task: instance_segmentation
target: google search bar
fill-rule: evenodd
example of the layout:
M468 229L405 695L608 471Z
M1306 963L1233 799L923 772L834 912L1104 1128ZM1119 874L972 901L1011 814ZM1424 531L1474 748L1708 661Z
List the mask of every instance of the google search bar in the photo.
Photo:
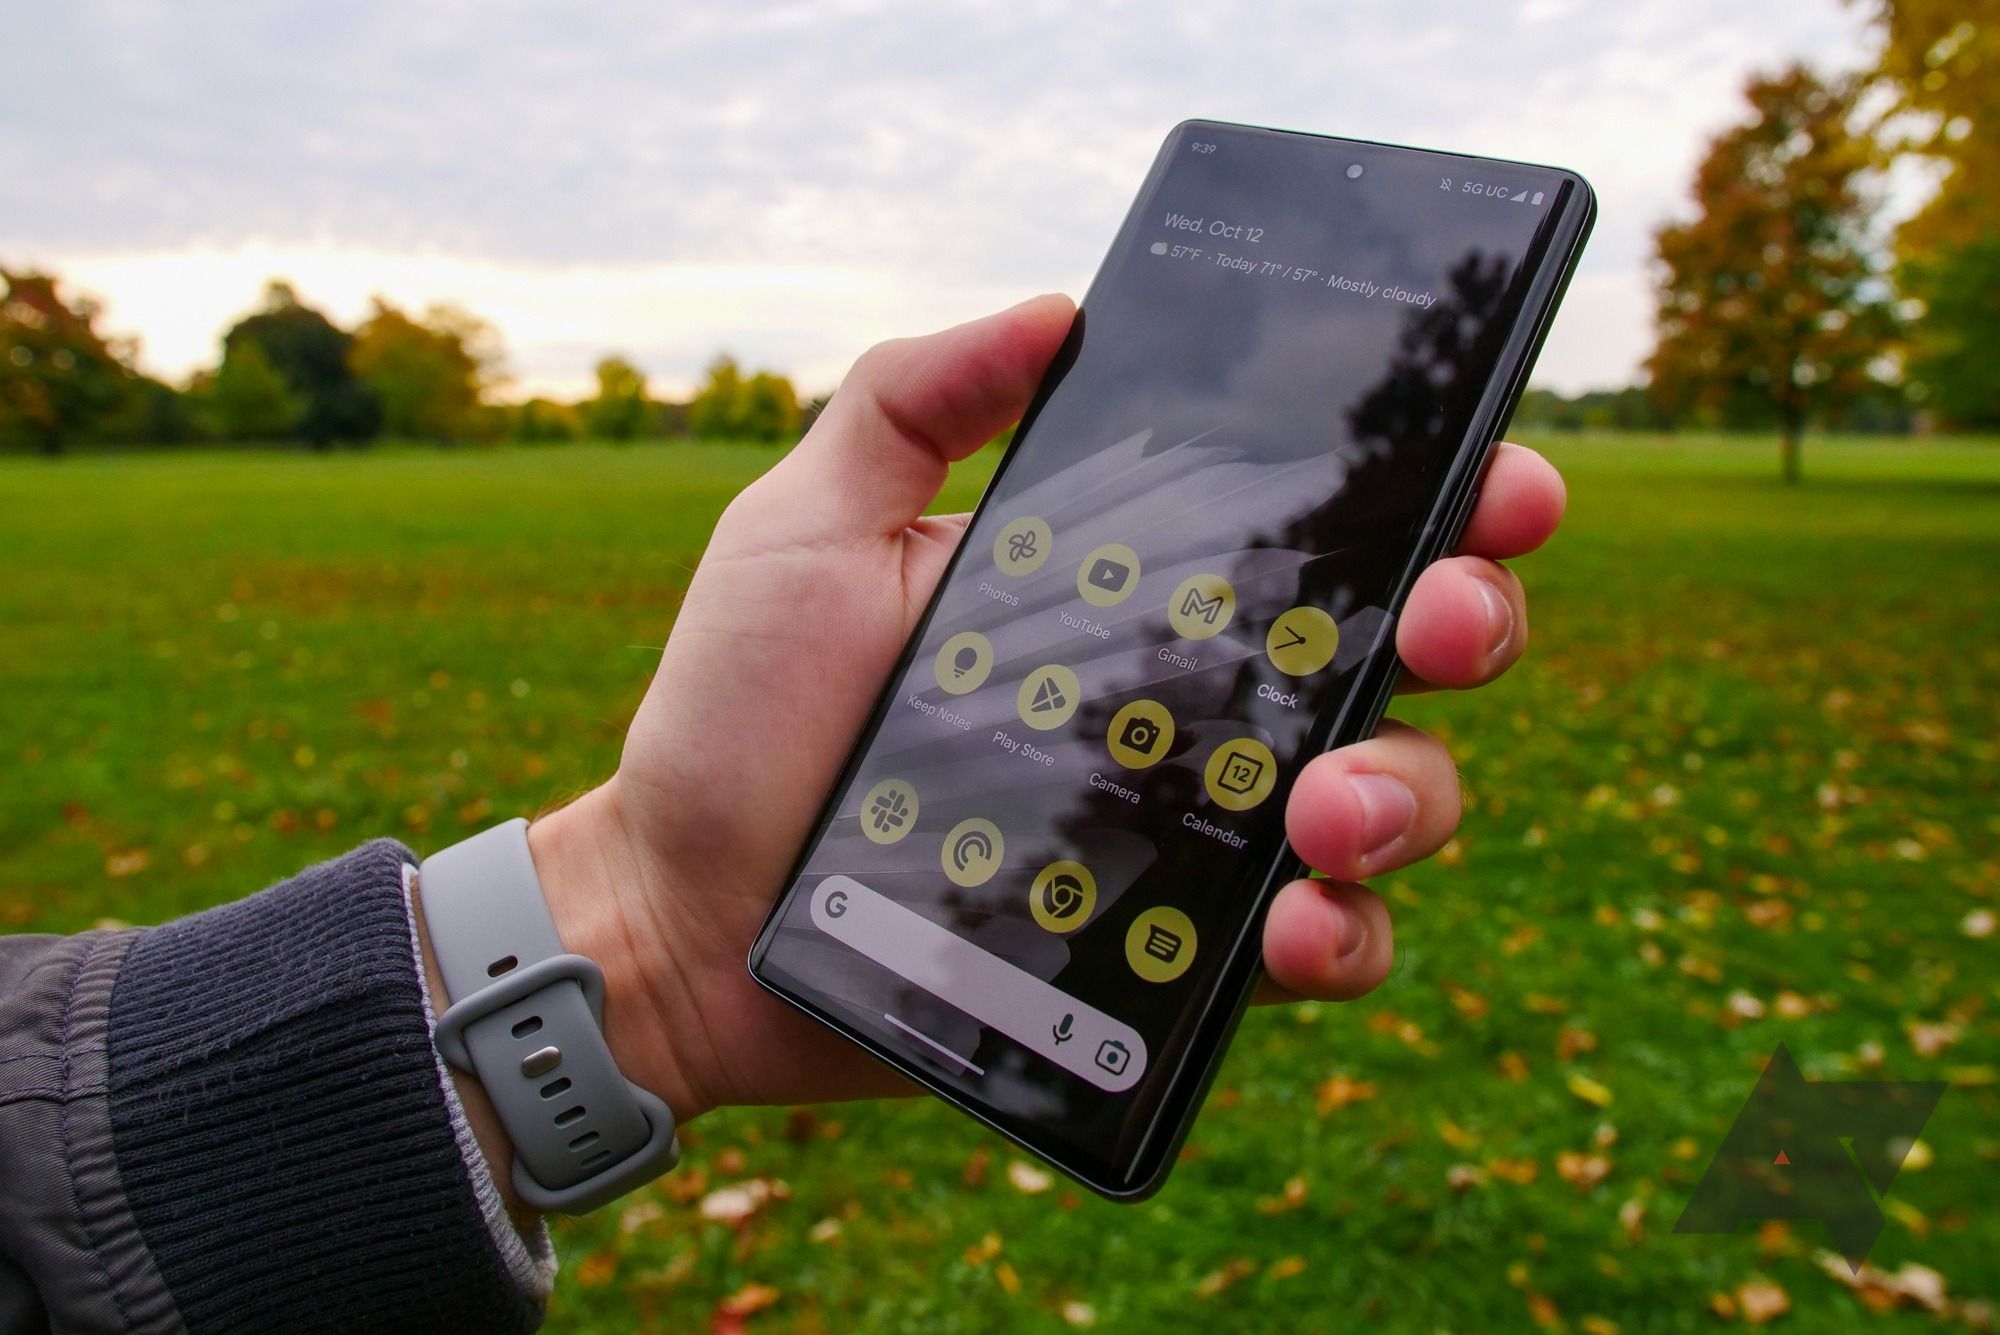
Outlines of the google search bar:
M812 922L824 933L1076 1076L1108 1092L1123 1092L1139 1082L1148 1061L1144 1041L1134 1029L847 876L835 875L816 886L810 902Z

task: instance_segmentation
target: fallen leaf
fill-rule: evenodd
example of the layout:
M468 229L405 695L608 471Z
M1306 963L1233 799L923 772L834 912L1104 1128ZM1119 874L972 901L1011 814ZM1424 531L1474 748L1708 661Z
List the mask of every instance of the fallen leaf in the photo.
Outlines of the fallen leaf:
M1010 1160L1007 1170L1008 1181L1023 1194L1035 1195L1047 1191L1054 1183L1053 1175L1025 1160L1017 1158Z
M776 1304L782 1298L778 1289L766 1284L752 1282L745 1285L733 1294L719 1302L715 1310L711 1328L715 1335L733 1335L743 1329L749 1317Z
M1553 1300L1542 1294L1530 1292L1527 1296L1527 1304L1531 1318L1538 1326L1551 1327L1558 1325L1561 1320L1560 1312Z
M1587 1155L1572 1151L1562 1151L1557 1155L1556 1164L1558 1175L1580 1191L1588 1191L1594 1188L1608 1176L1611 1170L1611 1161L1604 1155Z
M1566 1086L1574 1096L1597 1107L1607 1107L1613 1100L1613 1093L1606 1085L1580 1072L1572 1071L1566 1078Z
M1255 1272L1256 1264L1248 1258L1235 1258L1225 1263L1222 1268L1210 1273L1197 1283L1194 1291L1197 1298L1205 1299L1214 1297Z
M621 1233L632 1234L663 1219L665 1214L664 1207L656 1200L640 1200L624 1210L620 1216L619 1227Z
M583 1287L595 1287L603 1285L613 1277L618 1267L618 1255L613 1251L605 1250L588 1255L577 1267L576 1282Z
M1273 1280L1285 1280L1303 1273L1307 1267L1306 1258L1300 1255L1290 1255L1273 1263L1266 1274Z
M1567 1062L1572 1061L1580 1054L1595 1051L1598 1045L1598 1038L1592 1031L1566 1026L1559 1031L1556 1050L1560 1060Z
M1517 1083L1527 1079L1529 1072L1528 1064L1522 1055L1513 1051L1502 1052L1496 1063L1496 1067L1500 1075L1509 1080Z
M1734 1294L1743 1320L1751 1325L1764 1324L1785 1314L1789 1309L1789 1296L1783 1288L1768 1280L1756 1280L1739 1285Z
M995 1277L1001 1288L1010 1296L1016 1296L1020 1293L1022 1285L1018 1274L1010 1264L1002 1261L995 1269Z
M1273 1216L1294 1210L1304 1205L1307 1198L1307 1182L1303 1176L1295 1176L1287 1180L1279 1196L1257 1200L1258 1211L1268 1216Z
M1958 1040L1962 1031L1961 1026L1953 1022L1934 1023L1914 1021L1907 1025L1908 1038L1912 1048L1918 1055L1928 1058L1936 1057Z
M1878 1312L1885 1312L1901 1306L1914 1306L1939 1314L1947 1313L1950 1306L1945 1279L1939 1272L1915 1262L1905 1262L1897 1271L1889 1272L1865 1261L1858 1273L1850 1270L1845 1259L1829 1251L1821 1251L1814 1256L1817 1264L1831 1277L1854 1292L1865 1305Z
M1477 1022L1485 1017L1489 1009L1488 1001L1482 996L1454 983L1445 983L1445 991L1450 1001L1459 1014L1469 1021Z
M789 1198L789 1189L785 1184L773 1179L758 1178L720 1188L703 1197L698 1208L701 1218L733 1226L741 1226L770 1204Z
M1334 1076L1318 1085L1315 1092L1315 1104L1318 1115L1323 1118L1354 1103L1374 1098L1378 1092L1375 1083L1354 1080L1344 1074Z
M1992 936L2000 925L2000 921L1992 910L1981 908L1968 912L1962 920L1961 929L1965 936L1976 939L1984 939Z
M982 1145L975 1148L967 1160L962 1173L962 1179L967 1187L977 1187L982 1185L987 1175L991 1153L987 1146Z
M1070 1325L1081 1328L1087 1328L1093 1326L1096 1320L1096 1310L1089 1304L1075 1299L1063 1303L1060 1310L1061 1317Z
M1526 1185L1535 1181L1539 1172L1539 1165L1531 1159L1496 1158L1488 1161L1485 1168L1494 1177L1519 1185Z

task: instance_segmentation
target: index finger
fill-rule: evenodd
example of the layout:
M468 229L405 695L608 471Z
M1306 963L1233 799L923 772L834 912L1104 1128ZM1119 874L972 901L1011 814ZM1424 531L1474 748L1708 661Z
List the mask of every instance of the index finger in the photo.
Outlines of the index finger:
M1566 488L1560 473L1539 452L1504 441L1495 448L1471 516L1458 545L1457 553L1503 559L1524 555L1542 545L1556 530L1566 506Z

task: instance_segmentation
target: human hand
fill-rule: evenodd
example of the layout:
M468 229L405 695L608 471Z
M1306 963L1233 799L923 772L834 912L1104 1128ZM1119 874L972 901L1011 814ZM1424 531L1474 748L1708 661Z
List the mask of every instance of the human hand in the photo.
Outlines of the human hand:
M816 1101L908 1091L907 1081L762 989L749 977L744 959L863 724L959 540L968 516L924 517L948 470L1018 418L1072 322L1070 301L1050 295L935 335L883 344L863 355L803 442L727 507L705 552L611 781L530 827L531 848L567 946L600 962L609 978L606 1032L626 1074L663 1097L683 1121L719 1105ZM1389 910L1359 882L1431 856L1453 833L1461 813L1458 777L1443 745L1417 729L1389 721L1374 738L1313 759L1292 789L1286 815L1292 847L1328 880L1296 880L1277 895L1264 928L1265 1000L1356 998L1386 978L1393 952ZM1553 532L1565 503L1556 470L1529 449L1500 446L1458 552L1421 575L1397 629L1406 689L1469 688L1493 680L1519 657L1527 639L1521 584L1498 560L1530 552Z

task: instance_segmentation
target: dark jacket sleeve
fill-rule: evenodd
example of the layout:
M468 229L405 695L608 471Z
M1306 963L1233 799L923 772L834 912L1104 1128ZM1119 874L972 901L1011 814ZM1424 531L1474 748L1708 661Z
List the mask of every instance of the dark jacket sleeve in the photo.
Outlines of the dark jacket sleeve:
M533 1330L542 1310L496 1241L490 1183L479 1190L463 1124L437 1060L410 932L402 872L411 855L383 840L248 899L156 928L59 937L0 936L0 1331Z

